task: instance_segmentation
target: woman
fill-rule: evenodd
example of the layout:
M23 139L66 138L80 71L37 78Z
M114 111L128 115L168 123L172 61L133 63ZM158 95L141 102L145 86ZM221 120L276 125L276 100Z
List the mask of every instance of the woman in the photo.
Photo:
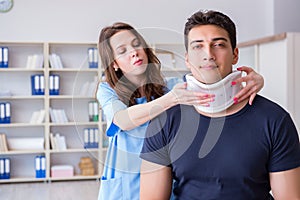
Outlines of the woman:
M214 101L214 94L206 94L194 92L186 90L186 83L178 83L173 89L169 91L163 78L160 71L160 62L146 43L142 36L130 25L123 23L116 23L111 26L106 27L101 30L98 47L103 67L105 68L105 80L98 85L97 98L105 114L107 123L107 128L106 133L109 137L109 146L106 158L102 180L98 199L104 200L114 199L118 200L123 199L128 199L132 200L139 199L139 174L141 161L139 155L142 145L145 132L149 121L169 108L175 105L180 104L209 106L209 102ZM258 91L263 87L263 78L257 74L250 68L243 67L240 69L246 71L248 75L235 81L236 83L246 81L247 85L235 98L235 102L242 100L251 95L250 104Z

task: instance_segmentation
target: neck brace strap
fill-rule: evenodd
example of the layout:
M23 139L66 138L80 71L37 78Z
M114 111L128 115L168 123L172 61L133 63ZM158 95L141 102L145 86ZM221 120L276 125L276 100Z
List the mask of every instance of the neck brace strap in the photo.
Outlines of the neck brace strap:
M187 89L189 90L196 91L204 93L214 94L215 95L215 99L214 101L209 103L211 105L207 107L203 106L195 106L197 109L203 112L208 113L215 113L220 112L227 109L229 107L234 103L233 99L236 94L241 90L241 86L240 84L234 85L231 84L232 81L242 76L240 71L234 71L218 82L211 84L205 84L200 82L194 78L192 74L188 74L186 75L187 85Z

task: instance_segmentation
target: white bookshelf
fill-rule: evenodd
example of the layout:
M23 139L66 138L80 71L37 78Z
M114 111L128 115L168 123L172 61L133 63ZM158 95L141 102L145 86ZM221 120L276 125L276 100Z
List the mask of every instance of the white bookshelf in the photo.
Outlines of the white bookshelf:
M11 105L11 123L7 124L0 124L0 133L5 133L7 138L30 137L40 137L44 138L44 148L41 150L9 150L5 152L0 152L0 158L10 158L11 162L11 168L10 179L0 179L0 183L19 182L40 182L70 180L100 179L107 149L105 145L103 147L106 124L103 120L101 108L99 106L99 122L89 122L88 103L95 100L95 91L90 91L94 83L100 79L103 73L100 64L95 68L89 68L87 50L91 47L97 48L97 43L45 42L0 42L0 46L5 46L9 48L9 68L0 68L0 90L9 90L13 96L0 96L0 102L9 102ZM166 78L175 76L180 78L185 74L189 72L184 65L184 48L182 44L153 44L152 47L159 58L162 57L162 71ZM99 147L86 149L83 144L84 142L84 128L98 128ZM31 81L30 77L35 74L43 74L45 81L45 95L31 95ZM74 168L74 177L51 177L51 165L72 165ZM80 175L80 170L78 165L81 157L87 157L91 157L95 170L95 175L87 176ZM39 155L44 155L46 160L46 178L35 178L35 169L34 158ZM50 133L58 133L65 137L67 149L58 151L52 148L50 138ZM59 75L60 79L60 88L59 95L49 95L49 77L53 74ZM55 109L63 109L69 121L62 123L57 123L52 121L50 115L50 108ZM26 67L28 57L35 54L43 55L43 67L34 69ZM45 110L45 120L41 123L29 123L33 112L38 110ZM49 59L52 54L58 55L62 61L63 68L53 68L49 63ZM83 94L83 87L89 81L91 87L85 87L86 91Z
M9 150L5 152L0 152L0 158L10 158L10 179L0 179L0 183L19 182L37 182L63 180L74 180L97 179L101 177L105 148L102 147L102 134L103 136L102 122L90 122L88 115L88 101L95 101L94 90L88 93L80 94L83 83L97 81L102 73L100 67L96 68L89 68L87 50L91 47L97 48L97 43L71 43L49 42L0 42L0 46L4 46L9 48L9 68L0 68L0 90L5 91L9 90L13 96L0 96L0 102L9 102L11 105L11 123L7 124L0 124L0 133L5 133L7 138L39 137L44 138L44 148L41 150ZM98 128L99 132L99 148L84 148L83 130L86 128ZM43 74L45 81L45 95L31 95L31 81L30 77L35 74ZM52 177L50 172L53 165L72 165L74 168L74 177ZM95 170L95 175L84 176L80 175L79 163L81 157L91 157ZM52 148L50 142L50 133L56 133L58 132L66 138L67 149L59 151ZM44 155L46 159L46 178L35 178L35 166L34 158L39 155ZM50 108L64 109L68 119L67 123L52 123L50 116ZM43 68L30 69L26 68L28 56L35 54L44 55ZM49 76L57 73L60 77L60 95L49 95ZM51 68L49 64L49 56L53 53L59 55L64 68L60 69ZM30 119L34 111L45 110L45 118L43 122L38 124L30 123ZM99 113L99 119L101 119L101 113Z

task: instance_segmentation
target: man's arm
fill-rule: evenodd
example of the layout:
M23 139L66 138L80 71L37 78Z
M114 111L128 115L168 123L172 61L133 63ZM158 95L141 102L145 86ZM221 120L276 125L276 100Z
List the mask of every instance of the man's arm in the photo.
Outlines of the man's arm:
M140 200L169 200L172 188L172 179L171 168L169 167L160 165L143 160L142 163L141 168L140 189Z
M270 180L272 193L274 196L275 200L300 200L300 167L297 168L280 172L270 173Z

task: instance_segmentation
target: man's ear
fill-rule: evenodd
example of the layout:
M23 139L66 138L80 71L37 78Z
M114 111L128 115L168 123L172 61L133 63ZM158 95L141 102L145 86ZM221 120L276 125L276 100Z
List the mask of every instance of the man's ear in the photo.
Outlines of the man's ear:
M232 63L233 65L237 63L239 58L239 49L237 48L235 48L233 52L233 62Z
M185 56L185 64L188 69L192 69L191 68L188 57L188 53L186 51Z

